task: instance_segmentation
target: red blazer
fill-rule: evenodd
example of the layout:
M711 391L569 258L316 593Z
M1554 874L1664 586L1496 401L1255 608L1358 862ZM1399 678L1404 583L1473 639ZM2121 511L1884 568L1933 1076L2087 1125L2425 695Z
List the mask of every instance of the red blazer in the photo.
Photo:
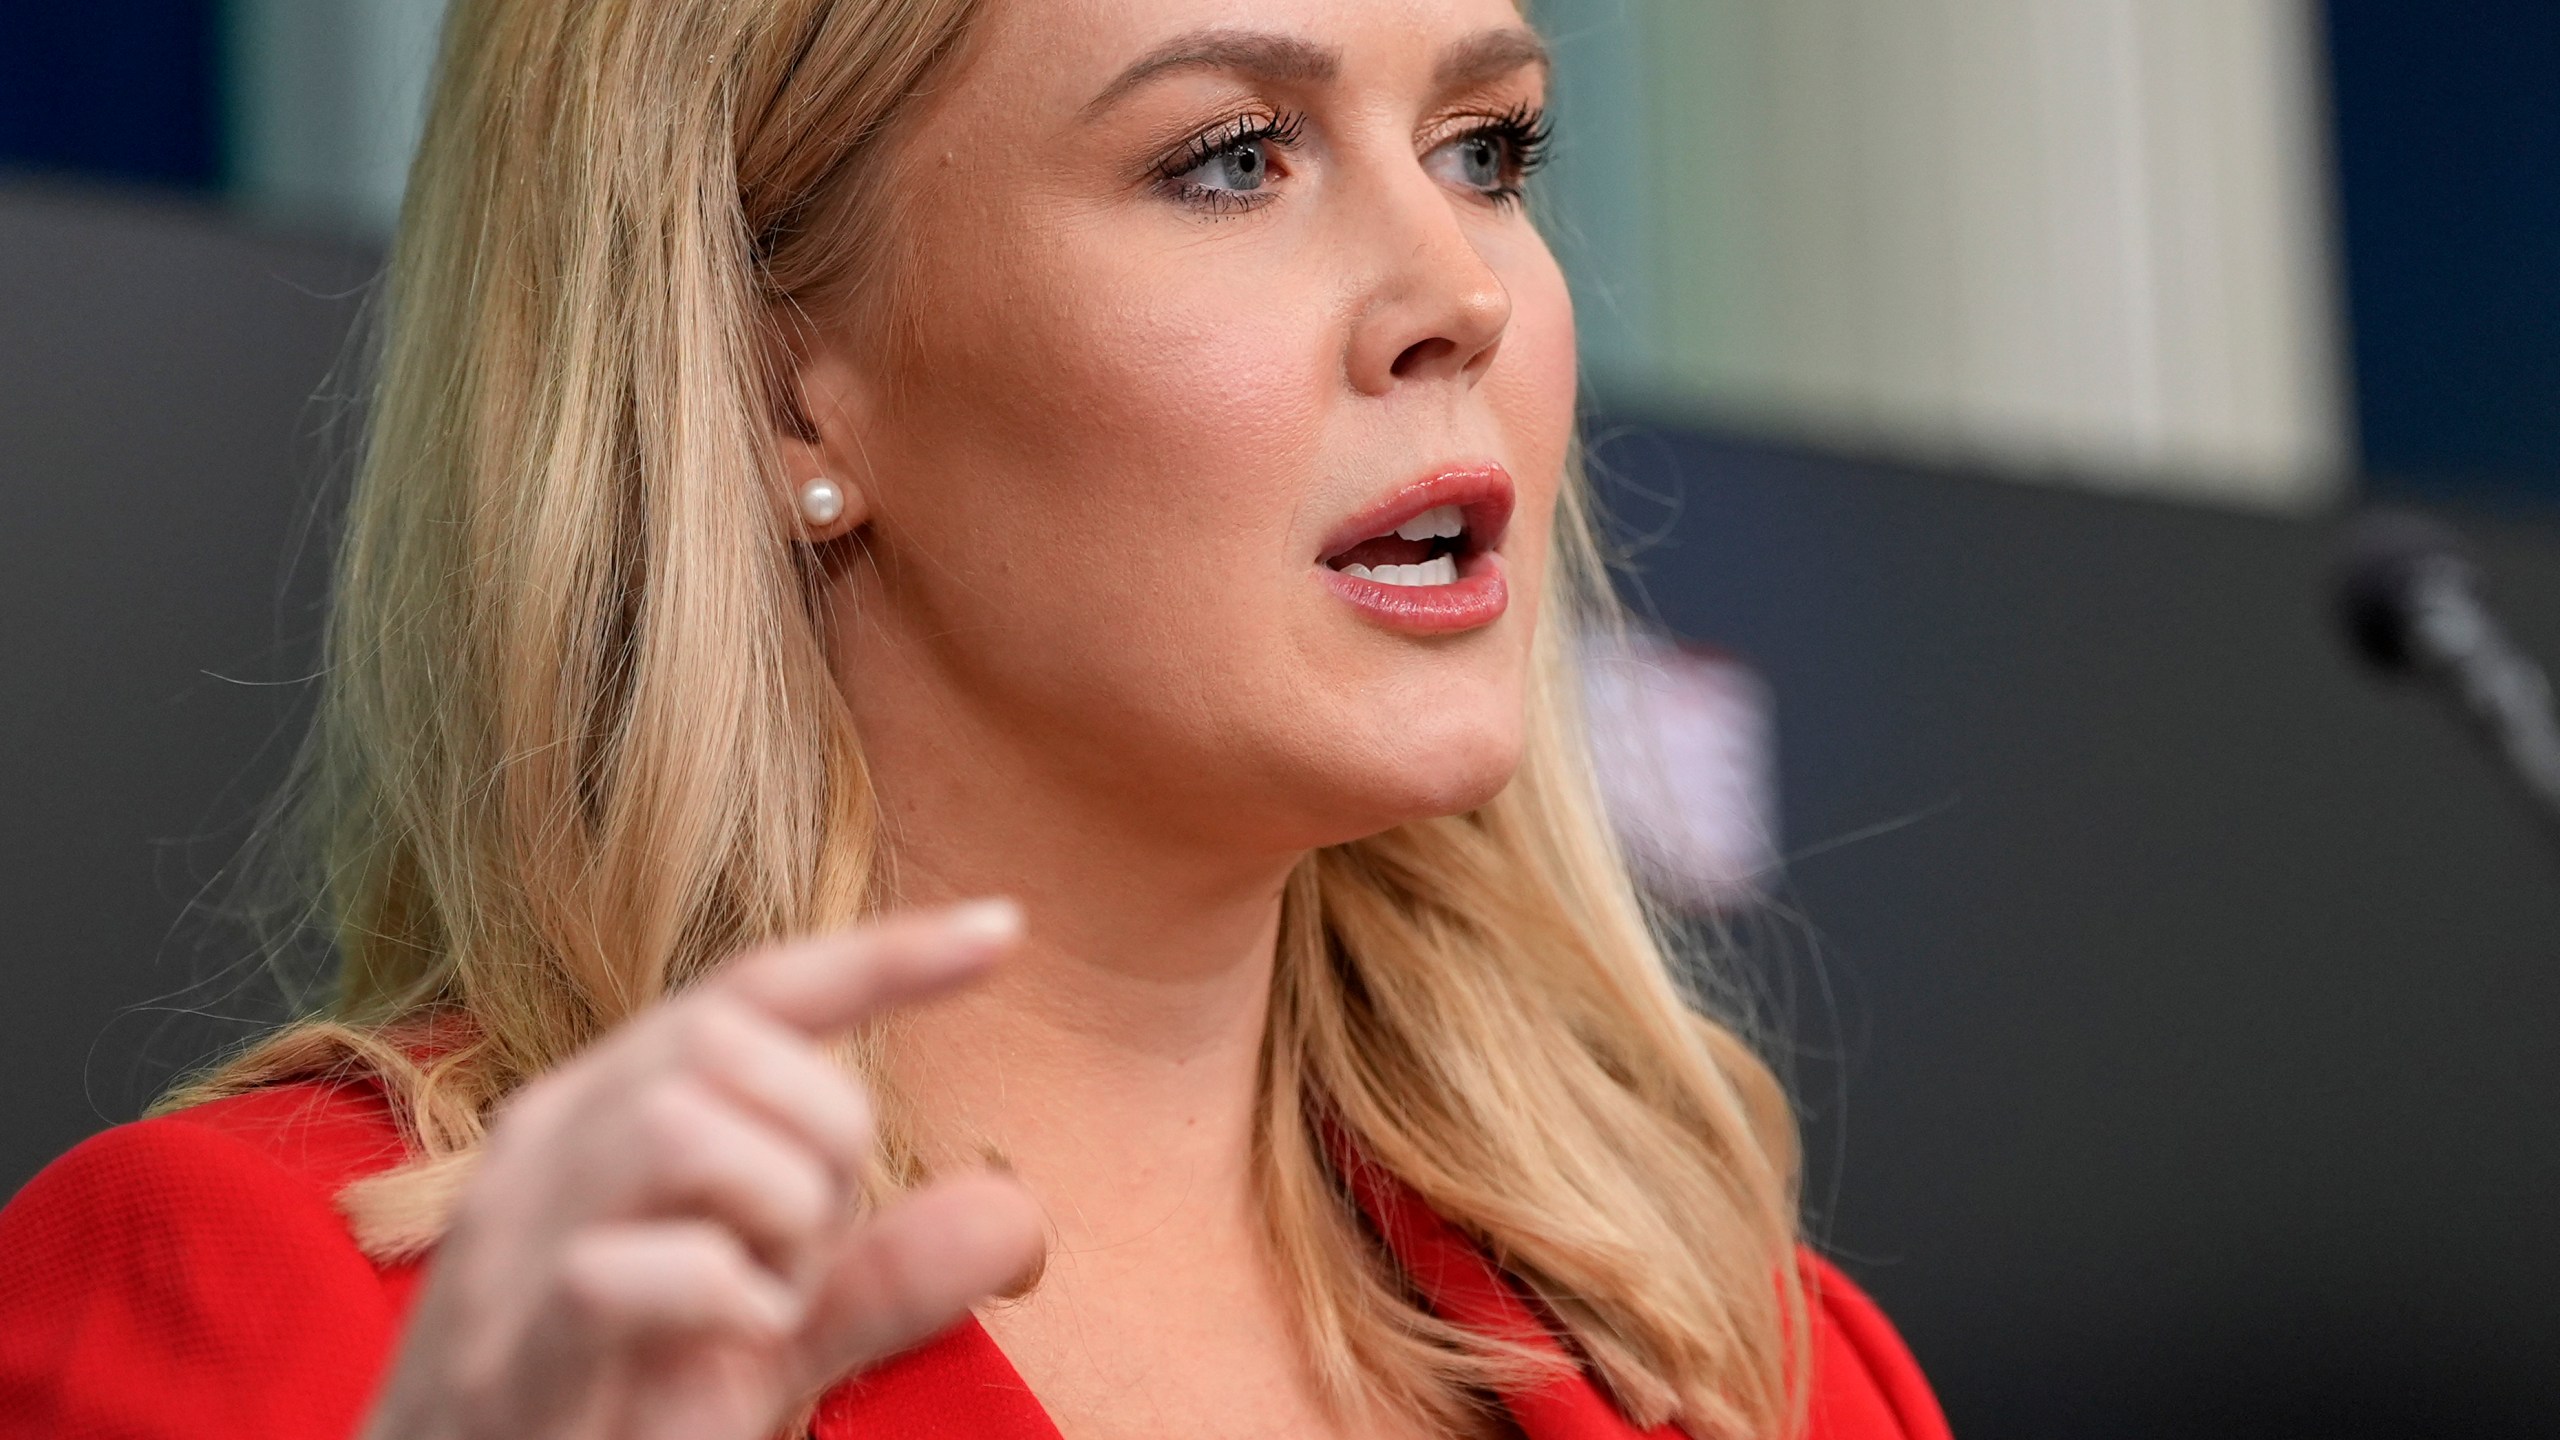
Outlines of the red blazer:
M343 1440L356 1432L421 1277L418 1263L377 1267L358 1250L331 1198L343 1183L398 1159L403 1145L378 1090L366 1084L285 1086L106 1131L57 1159L0 1212L0 1436L88 1440ZM830 1392L817 1413L815 1440L923 1437L976 1440L1058 1440L1055 1428L997 1346L973 1319ZM1869 1301L1825 1263L1805 1258L1816 1341L1811 1436L1821 1440L1946 1440L1946 1426L1920 1373L1890 1326ZM1519 1289L1426 1207L1373 1185L1360 1198L1433 1307L1462 1325L1546 1337ZM1579 1371L1539 1389L1502 1397L1528 1440L1632 1440L1638 1433Z

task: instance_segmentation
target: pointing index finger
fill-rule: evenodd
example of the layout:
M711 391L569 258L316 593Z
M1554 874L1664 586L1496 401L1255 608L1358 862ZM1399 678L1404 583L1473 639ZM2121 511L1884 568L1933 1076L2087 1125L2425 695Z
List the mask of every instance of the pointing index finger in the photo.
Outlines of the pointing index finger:
M812 1037L825 1038L893 1008L939 994L974 979L1021 939L1023 920L1019 907L1007 899L976 901L925 914L905 916L827 936L789 943L744 957L713 983L765 1014Z

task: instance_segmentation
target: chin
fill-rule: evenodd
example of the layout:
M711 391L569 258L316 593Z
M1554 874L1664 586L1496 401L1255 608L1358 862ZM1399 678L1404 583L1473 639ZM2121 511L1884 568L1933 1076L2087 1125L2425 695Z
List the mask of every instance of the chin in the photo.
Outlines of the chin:
M1364 770L1354 798L1347 794L1337 840L1357 839L1407 823L1467 813L1493 800L1516 776L1524 751L1524 734L1517 723L1473 729L1441 729L1419 735L1409 732L1391 736Z

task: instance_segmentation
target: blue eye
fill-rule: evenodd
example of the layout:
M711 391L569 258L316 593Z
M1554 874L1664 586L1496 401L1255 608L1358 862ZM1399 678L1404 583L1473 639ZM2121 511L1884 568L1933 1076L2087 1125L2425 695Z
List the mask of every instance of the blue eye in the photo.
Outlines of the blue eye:
M1454 149L1463 182L1479 189L1492 190L1502 185L1505 179L1505 154L1503 145L1492 135L1478 134L1463 138L1455 144Z
M1246 193L1261 189L1269 177L1270 161L1264 149L1265 140L1254 139L1232 145L1210 157L1179 178L1188 183L1209 189Z
M1506 204L1519 199L1525 178L1542 164L1550 141L1550 125L1543 110L1523 105L1503 114L1489 116L1475 127L1437 146L1425 163L1446 182Z
M1280 156L1295 145L1303 127L1303 117L1285 115L1236 119L1194 139L1159 166L1162 188L1171 198L1210 209L1240 209L1266 200L1275 176L1287 173Z

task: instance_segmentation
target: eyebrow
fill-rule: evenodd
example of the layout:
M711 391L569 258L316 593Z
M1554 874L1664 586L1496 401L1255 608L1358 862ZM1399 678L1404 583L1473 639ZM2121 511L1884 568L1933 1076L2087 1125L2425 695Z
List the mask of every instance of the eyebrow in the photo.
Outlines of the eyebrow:
M1087 117L1098 114L1133 90L1165 74L1193 70L1233 71L1277 83L1323 84L1336 78L1342 62L1339 51L1293 36L1228 28L1211 28L1177 36L1129 65L1082 109ZM1533 30L1515 27L1480 32L1453 46L1436 67L1435 84L1446 91L1485 84L1525 68L1551 69L1549 49Z
M1270 33L1229 29L1206 29L1179 36L1132 63L1083 108L1087 116L1098 113L1137 87L1168 73L1191 70L1234 71L1277 83L1320 84L1332 80L1340 69L1339 52L1302 39Z
M1443 90L1456 90L1482 85L1527 68L1551 69L1551 59L1547 46L1533 30L1515 27L1481 32L1457 44L1444 56L1436 70L1435 81Z

